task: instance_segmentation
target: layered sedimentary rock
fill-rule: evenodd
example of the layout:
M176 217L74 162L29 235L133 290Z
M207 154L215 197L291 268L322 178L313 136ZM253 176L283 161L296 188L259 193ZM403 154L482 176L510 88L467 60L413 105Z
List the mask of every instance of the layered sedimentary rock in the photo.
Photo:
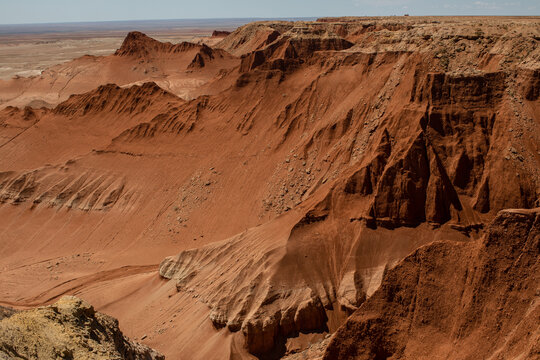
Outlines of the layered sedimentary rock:
M245 88L264 88L276 78L284 82L298 72L305 75L317 68L319 75L289 101L274 123L283 136L276 147L294 146L292 153L300 155L286 158L280 177L290 179L284 183L285 196L294 199L297 184L308 183L297 199L305 205L286 217L294 221L289 233L277 236L263 252L254 251L235 258L237 264L231 268L225 256L236 253L231 249L256 249L261 238L249 233L206 248L190 250L161 263L161 275L176 280L178 289L193 289L212 310L211 319L217 329L226 326L232 332L242 330L250 353L261 354L279 348L286 338L302 332L324 332L329 330L330 318L342 309L346 313L359 307L379 285L384 273L416 247L441 238L465 240L477 238L497 210L512 207L534 207L538 198L538 183L536 146L525 145L518 151L508 143L534 144L513 134L515 126L537 128L536 106L514 113L513 108L527 99L535 85L517 85L512 78L529 75L529 70L520 67L477 70L462 65L454 45L464 39L474 51L483 51L477 36L451 35L458 41L448 42L445 34L440 36L440 46L452 61L445 63L424 36L425 30L418 26L381 24L381 29L352 21L344 23L338 34L328 35L338 25L303 24L281 29L273 42L243 56L240 68L239 93ZM379 32L395 32L395 42L382 52L361 46L367 37L380 37ZM262 34L266 24L238 30L223 41L231 51L234 37L241 39L247 33ZM301 320L299 305L305 308L309 320ZM299 145L291 144L295 134L302 135ZM425 24L426 28L447 32L436 25ZM274 199L267 199L269 207L280 206ZM341 77L354 69L353 80ZM251 118L247 129L256 126ZM356 39L353 47L346 39ZM323 117L328 121L309 121ZM334 39L342 39L338 48ZM338 93L331 96L327 88Z
M535 359L540 356L538 283L540 271L540 209L531 210L502 210L489 226L482 240L467 242L436 242L420 248L406 258L386 274L380 288L342 326L333 337L323 359L369 359L388 358L411 359L466 359L489 358L494 359L517 358Z
M120 64L130 77L117 81L108 75L95 80L101 87L69 97L52 110L6 107L0 114L4 144L0 146L0 212L11 230L3 233L1 249L6 268L0 279L9 285L8 301L30 306L54 300L64 293L78 292L127 322L138 336L148 333L149 344L174 357L209 358L216 356L275 358L308 350L308 343L321 341L374 299L392 274L399 283L399 268L410 253L441 246L457 250L432 251L425 258L438 264L449 253L461 253L473 262L482 260L472 254L500 209L537 207L540 190L538 30L534 19L485 19L451 18L342 18L305 22L260 22L246 25L223 38L215 48L197 44L163 44L138 33L130 33L117 55L92 60L91 71ZM328 352L343 350L336 335ZM519 224L523 215L508 216L508 222ZM28 256L28 248L40 248L39 256ZM27 286L14 286L14 278L22 279ZM134 308L149 315L138 319ZM401 350L408 339L395 341ZM343 335L355 339L354 330Z

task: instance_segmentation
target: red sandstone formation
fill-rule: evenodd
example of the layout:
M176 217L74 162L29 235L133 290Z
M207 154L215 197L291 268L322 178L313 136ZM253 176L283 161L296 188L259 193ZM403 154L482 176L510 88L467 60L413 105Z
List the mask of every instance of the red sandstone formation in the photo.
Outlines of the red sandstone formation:
M515 358L534 359L540 356L538 287L540 270L540 210L502 210L489 227L481 240L464 242L445 241L432 243L415 251L387 273L381 287L337 331L326 350L325 359L376 359L380 358L423 359L443 358L450 359L472 359L485 358L502 359Z
M201 359L295 357L294 352L320 357L333 332L325 358L444 358L534 355L538 345L533 271L537 241L536 210L502 211L509 208L531 209L540 206L540 92L537 18L328 18L313 22L261 22L249 24L224 37L216 46L161 43L138 32L129 33L117 54L105 57L84 57L50 69L39 77L0 82L0 165L0 217L5 229L0 236L2 304L22 307L52 302L63 294L76 294L119 319L127 333L172 358ZM38 100L55 106L51 109L16 108L10 105L27 105ZM317 352L307 345L317 341Z

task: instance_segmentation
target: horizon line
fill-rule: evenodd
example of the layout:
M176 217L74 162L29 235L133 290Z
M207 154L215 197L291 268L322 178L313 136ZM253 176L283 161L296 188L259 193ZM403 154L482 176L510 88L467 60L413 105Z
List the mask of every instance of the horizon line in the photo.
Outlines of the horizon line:
M299 17L292 16L288 17L225 17L221 18L217 17L207 18L159 18L151 19L107 20L76 21L48 22L22 23L0 23L0 26L32 25L51 25L74 24L89 24L110 23L133 22L141 22L164 21L177 21L181 20L183 21L187 20L191 21L206 20L272 20L274 19L278 20L285 19L316 19L322 17L316 16L307 16Z
M231 17L187 18L165 18L143 19L104 20L74 21L47 22L17 23L0 23L0 26L14 26L37 25L58 25L81 24L119 23L136 22L170 21L187 21L210 20L251 20L255 21L260 20L275 20L298 19L338 18L373 18L396 17L441 17L445 18L452 17L498 17L521 18L540 18L540 15L457 15L412 15L405 14L401 15L362 15L324 16L296 16L274 17L262 17L258 16L250 17Z

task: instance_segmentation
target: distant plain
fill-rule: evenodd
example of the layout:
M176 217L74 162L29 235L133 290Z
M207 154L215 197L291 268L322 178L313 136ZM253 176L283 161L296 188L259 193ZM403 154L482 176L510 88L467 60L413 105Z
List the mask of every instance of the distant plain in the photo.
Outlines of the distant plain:
M15 76L30 76L39 75L41 71L51 66L65 62L84 55L93 55L97 56L111 54L120 46L127 32L134 30L141 31L158 40L176 43L183 41L197 41L212 34L215 29L231 31L242 25L255 20L246 18L244 19L205 19L183 20L129 21L80 23L38 24L8 25L0 25L0 79L9 79Z

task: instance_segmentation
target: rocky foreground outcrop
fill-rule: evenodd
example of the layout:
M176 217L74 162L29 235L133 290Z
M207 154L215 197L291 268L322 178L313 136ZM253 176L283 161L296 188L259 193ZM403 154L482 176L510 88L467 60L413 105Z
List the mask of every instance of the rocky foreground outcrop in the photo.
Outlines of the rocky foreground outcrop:
M405 259L387 274L379 290L359 308L335 334L326 351L325 360L344 359L540 359L540 208L530 210L502 210L491 224L485 238L476 242L436 242L419 249Z
M4 360L37 359L57 359L150 360L163 360L164 356L153 350L129 339L122 334L117 320L107 315L95 311L91 305L80 299L70 296L65 296L52 305L15 313L0 320L0 359Z

